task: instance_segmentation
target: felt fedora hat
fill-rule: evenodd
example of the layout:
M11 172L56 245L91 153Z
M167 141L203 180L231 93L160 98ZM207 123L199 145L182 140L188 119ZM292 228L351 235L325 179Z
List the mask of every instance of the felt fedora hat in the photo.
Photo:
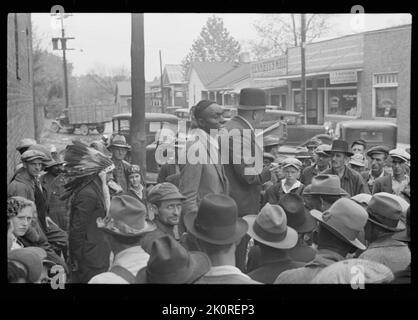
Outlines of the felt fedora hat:
M128 195L122 195L118 196L114 196L111 201L108 217L101 218L97 218L97 227L108 233L125 237L136 237L148 232L155 230L156 226L150 222L146 222L146 208L144 204L138 200Z
M146 267L142 268L137 274L137 283L175 284L187 284L192 283L209 271L211 264L209 257L204 252L187 251L185 248L169 235L165 235L155 240L152 244L151 253Z
M365 207L367 207L372 197L372 195L364 193L361 193L356 195L350 198L352 199L352 200Z
M401 220L402 211L402 207L400 203L391 195L385 192L381 192L379 193L375 193L372 197L367 208L367 211L369 215L369 221L376 225L377 225L386 230L394 232L405 230L406 226Z
M391 237L394 239L400 241L406 242L410 242L410 206L407 210L406 215L406 229L402 231L396 233Z
M303 192L303 194L316 195L314 194L321 195L329 195L346 196L349 194L345 190L341 188L340 179L337 175L320 174L312 178L311 186L309 191Z
M128 143L127 145L126 138L122 135L115 135L112 140L110 144L107 148L110 150L113 147L124 148L130 150L131 148L131 147Z
M286 214L287 218L287 222L288 226L294 229L299 233L307 233L312 231L317 227L317 223L313 217L309 214L309 210L305 207L303 198L297 194L293 193L287 193L280 198L279 204L284 210Z
M367 222L368 216L367 211L353 200L345 198L341 198L334 203L328 210L323 213L314 209L310 211L311 215L325 226L329 230L335 234L340 238L351 244L361 250L365 250L366 246L358 239L360 233L364 232L364 228Z
M287 219L286 214L282 207L278 205L272 205L268 202L261 210L258 215L247 215L242 218L247 221L249 227L247 233L254 239L270 247L281 249L290 249L297 245L298 235L294 229L287 226Z
M238 211L236 203L231 197L223 194L216 194L212 193L206 195L201 201L197 212L188 212L184 217L184 221L187 231L197 238L213 244L231 244L238 241L246 234L248 227L247 222L241 218L238 217Z
M240 92L239 104L237 107L238 109L247 110L264 110L266 107L266 95L264 90L257 88L243 88Z
M154 186L149 190L148 197L147 197L149 202L151 203L155 203L160 201L169 200L185 200L186 198L187 197L183 196L175 185L169 182L164 182Z
M339 152L344 153L351 157L354 154L349 150L349 146L347 142L343 140L335 140L332 142L331 149L327 151L324 151L329 154L331 154L335 152Z
M26 276L27 280L31 283L37 282L40 278L42 274L42 258L39 251L33 249L33 247L27 247L23 248L12 250L8 253L8 260L15 261L22 265L25 269Z

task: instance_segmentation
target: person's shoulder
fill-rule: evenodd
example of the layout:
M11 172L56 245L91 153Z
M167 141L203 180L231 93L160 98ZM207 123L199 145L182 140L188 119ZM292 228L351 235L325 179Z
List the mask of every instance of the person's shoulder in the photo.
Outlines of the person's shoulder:
M105 272L100 274L99 274L90 279L91 280L87 283L90 284L124 284L128 283L121 277L112 272Z

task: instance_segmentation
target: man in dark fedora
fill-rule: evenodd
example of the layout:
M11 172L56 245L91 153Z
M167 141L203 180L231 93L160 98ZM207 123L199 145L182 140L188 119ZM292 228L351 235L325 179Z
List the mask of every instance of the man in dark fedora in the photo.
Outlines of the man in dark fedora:
M313 155L314 162L310 167L304 168L301 174L300 181L306 186L312 183L312 178L321 172L329 169L330 163L330 155L325 152L330 150L332 146L325 144L321 144L314 150Z
M113 255L113 261L108 272L103 272L92 277L88 283L93 284L99 283L100 284L125 284L134 283L137 272L147 264L150 255L144 251L140 244L142 237L148 232L155 230L156 226L151 223L146 221L146 208L144 204L138 200L128 195L122 195L112 197L109 213L106 217L97 219L97 227L104 232L105 238Z
M389 175L389 173L384 169L389 153L389 148L385 146L375 146L370 148L366 153L367 157L369 157L370 161L370 169L362 172L362 176L364 180L367 184L371 193L372 193L374 184L377 179L381 177Z
M185 215L184 219L187 230L195 239L196 243L200 250L208 255L211 261L212 267L203 277L199 279L196 283L207 284L256 284L258 283L239 270L236 266L235 252L237 243L239 243L248 230L248 225L246 221L238 216L238 209L236 203L231 197L221 194L208 194L202 200L197 212L189 212Z
M125 193L129 192L128 191L129 172L128 170L130 165L125 159L128 151L131 150L131 146L127 144L125 137L122 135L115 135L112 140L109 146L108 145L108 149L112 154L112 160L115 165L115 169L113 171L113 176L116 183L120 185Z
M146 266L137 272L136 283L172 284L190 284L195 282L210 270L211 264L209 257L204 252L194 251L189 252L169 235L165 235L153 241L150 257Z
M393 237L397 232L405 230L406 226L401 220L402 208L398 201L390 194L383 192L373 195L370 201L367 209L369 216L367 224L365 228L365 236L369 244L368 249L359 256L359 258L379 262L390 268L394 273L406 269L411 260L411 253L407 245L403 242L394 239Z
M249 167L254 167L251 165L245 164L243 154L234 154L233 142L235 137L230 137L229 160L229 164L225 165L225 171L230 184L230 196L234 199L238 206L238 213L240 217L257 214L260 209L260 205L262 185L271 179L271 172L275 169L273 165L265 166L259 174L246 174ZM251 156L256 149L254 129L259 126L264 116L266 108L266 100L264 91L256 88L245 88L240 91L240 97L239 104L237 108L238 115L234 117L225 124L225 127L229 132L235 129L240 131L240 138L243 148L251 148ZM245 271L245 265L247 246L249 240L249 236L244 236L242 241L238 246L236 252L236 260L237 266L241 271ZM244 136L244 129L251 131L251 141L245 141ZM262 158L262 150L260 150L260 155Z
M249 227L247 233L256 241L260 251L260 257L259 266L247 274L257 282L272 284L280 273L286 270L301 267L305 264L293 261L289 254L289 250L297 245L298 237L297 233L294 229L287 226L287 218L283 209L278 205L270 205L268 202L261 210L258 215L248 215L243 218L248 223Z
M314 260L306 264L304 267L285 271L279 275L275 282L277 284L303 284L310 283L322 269L338 261L344 260L349 253L354 253L357 249L365 250L366 246L357 238L367 222L368 215L365 209L351 199L343 198L335 202L328 210L323 213L317 210L311 210L310 212L313 217L319 221L318 240L318 252Z
M326 170L321 173L326 174L330 174L337 175L340 179L341 183L341 187L351 196L361 193L371 193L367 185L359 173L349 168L347 164L350 158L353 154L349 149L347 141L342 140L334 140L332 144L331 150L325 152L331 155L331 168Z

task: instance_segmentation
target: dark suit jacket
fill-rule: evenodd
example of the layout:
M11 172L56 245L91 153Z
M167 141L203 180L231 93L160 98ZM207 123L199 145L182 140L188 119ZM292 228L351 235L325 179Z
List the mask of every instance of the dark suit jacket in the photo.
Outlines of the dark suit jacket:
M69 234L69 249L70 257L72 262L76 261L80 267L91 268L107 268L109 265L110 250L104 238L104 231L97 229L96 219L99 217L103 218L106 214L103 192L102 193L100 178L96 177L95 179L85 186L82 190L75 194L71 202L71 210Z
M240 164L233 164L233 137L230 138L229 159L229 165L224 165L226 174L230 184L230 196L236 201L240 216L243 216L251 214L259 214L262 185L263 184L271 179L271 175L269 171L263 171L262 173L255 175L245 175L245 168L249 168L254 167L245 164L242 160ZM243 121L240 117L234 117L225 124L225 128L229 131L236 129L240 130L241 134L241 141L243 141L243 129L250 129L247 123ZM250 141L252 150L255 149L254 135ZM241 151L241 159L243 158ZM251 155L254 155L253 150Z
M382 192L393 193L392 184L392 177L391 175L387 175L379 178L376 180L373 186L372 194L379 193L377 192Z

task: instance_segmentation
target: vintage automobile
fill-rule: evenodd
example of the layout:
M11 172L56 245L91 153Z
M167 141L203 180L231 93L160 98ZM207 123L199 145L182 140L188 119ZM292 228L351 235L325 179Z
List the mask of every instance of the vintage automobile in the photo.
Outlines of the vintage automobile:
M334 137L336 139L347 141L350 146L356 140L361 139L365 140L367 144L367 148L378 145L384 145L391 149L396 148L397 146L397 125L394 123L385 121L369 120L350 120L337 123L335 130Z
M179 119L175 115L159 113L146 113L145 116L146 146L146 167L147 165L146 182L148 185L152 185L156 183L159 170L159 165L155 160L155 151L158 145L158 141L160 136L161 130L165 129L169 129L174 132L178 132L178 123ZM112 139L116 134L125 136L126 140L129 141L130 127L131 113L124 113L120 114L117 114L112 117L113 132L111 138ZM129 153L127 157L129 160Z

